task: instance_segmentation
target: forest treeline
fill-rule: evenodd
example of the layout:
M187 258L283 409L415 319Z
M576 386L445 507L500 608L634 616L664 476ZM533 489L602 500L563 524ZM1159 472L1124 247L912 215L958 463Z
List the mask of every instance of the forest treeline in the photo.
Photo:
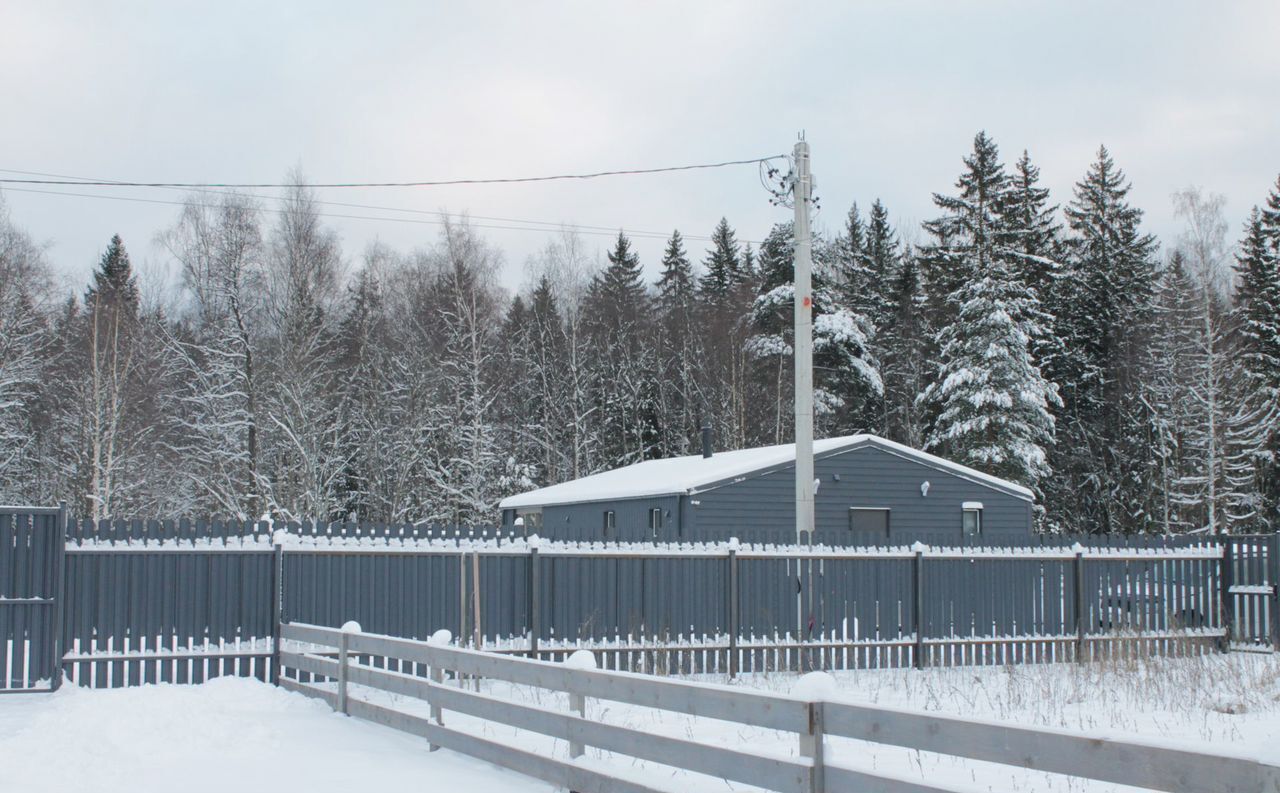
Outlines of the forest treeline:
M0 502L50 504L64 499L85 518L192 515L493 523L501 496L641 460L697 452L700 423L708 422L721 449L791 440L792 228L779 223L753 248L722 219L704 253L673 233L649 283L624 231L599 260L575 232L563 229L526 265L527 285L513 296L496 281L502 253L462 216L445 222L434 242L406 253L376 243L354 259L343 252L303 179L268 214L254 197L229 192L193 194L160 239L180 272L180 296L144 294L120 237L111 239L83 294L57 294L45 253L0 205ZM883 203L851 207L837 231L814 239L815 422L819 437L870 431L1021 483L1038 493L1038 523L1047 531L1234 532L1273 529L1280 523L1280 180L1237 229L1225 218L1222 198L1190 188L1172 197L1184 231L1162 246L1144 230L1126 177L1103 147L1067 197L1051 198L1028 154L1004 164L992 139L979 133L953 187L933 196L937 215L917 228L895 229Z

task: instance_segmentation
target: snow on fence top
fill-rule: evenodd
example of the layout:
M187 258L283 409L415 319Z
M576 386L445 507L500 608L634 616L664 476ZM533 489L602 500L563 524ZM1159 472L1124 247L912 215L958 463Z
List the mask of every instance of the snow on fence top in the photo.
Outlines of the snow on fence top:
M715 453L712 457L694 455L646 461L509 497L499 502L502 509L690 493L757 472L795 463L795 444L778 445ZM1028 499L1034 498L1032 492L1024 487L936 456L874 435L859 434L814 441L814 455L822 455L865 445L873 445L891 452Z
M274 532L281 529L292 535L319 537L358 537L423 539L442 538L486 539L515 536L518 530L511 527L445 525L425 521L396 523L333 521L290 521L222 519L202 520L134 520L108 519L96 521L86 519L68 522L67 537L72 542L154 542L176 540L191 542L233 543L248 538L269 543Z
M284 551L347 554L475 554L505 556L524 556L535 550L542 555L622 557L639 557L727 558L732 551L740 558L912 559L918 554L931 559L984 559L1069 560L1076 556L1078 548L1083 558L1100 559L1221 558L1222 545L1208 542L1189 546L1126 547L1105 545L1058 547L1040 545L975 547L889 546L846 547L839 546L725 542L668 542L664 543L581 541L551 541L539 538L481 537L378 537L370 536L298 535L280 535ZM194 551L221 552L273 551L275 546L270 535L232 538L222 541L213 538L181 539L92 539L73 541L67 548L73 552L155 552Z
M526 555L535 544L541 554L562 555L725 557L732 549L741 559L756 556L909 558L915 551L906 545L857 547L837 546L801 546L757 537L753 542L717 539L703 542L641 542L565 541L523 536L523 527L472 527L424 523L318 522L147 520L71 521L66 532L69 551L271 551L277 535L288 551L348 553L475 553L505 555ZM1062 560L1074 556L1073 544L1083 543L1086 556L1112 558L1161 556L1183 558L1221 557L1223 542L1231 542L1237 554L1260 551L1272 538L1257 536L1214 537L1202 535L1180 537L1041 535L1028 538L1025 544L1010 546L969 545L946 538L926 538L925 555L931 558L971 558L1014 557Z

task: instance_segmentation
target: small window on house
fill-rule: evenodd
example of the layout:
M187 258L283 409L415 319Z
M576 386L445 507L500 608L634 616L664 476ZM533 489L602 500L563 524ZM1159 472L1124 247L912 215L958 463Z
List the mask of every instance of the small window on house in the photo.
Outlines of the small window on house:
M649 528L654 536L656 537L659 531L663 526L663 511L659 508L653 508L649 510Z
M962 507L962 532L965 537L977 537L981 535L982 531L982 514L983 508L981 503L975 502L965 502Z
M889 522L890 510L886 508L874 508L852 507L849 511L849 528L858 538L869 540L888 538L889 533Z
M616 531L616 515L615 511L610 510L603 513L603 522L602 529L605 536L608 536Z

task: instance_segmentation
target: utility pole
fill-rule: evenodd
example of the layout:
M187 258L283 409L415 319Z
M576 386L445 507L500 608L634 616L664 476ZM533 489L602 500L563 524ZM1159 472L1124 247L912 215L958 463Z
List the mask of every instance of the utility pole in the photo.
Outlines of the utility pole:
M792 187L795 216L794 223L795 252L794 261L794 375L796 478L796 544L812 543L814 526L813 396L812 339L811 238L809 211L812 194L809 147L802 134L794 149L795 171Z

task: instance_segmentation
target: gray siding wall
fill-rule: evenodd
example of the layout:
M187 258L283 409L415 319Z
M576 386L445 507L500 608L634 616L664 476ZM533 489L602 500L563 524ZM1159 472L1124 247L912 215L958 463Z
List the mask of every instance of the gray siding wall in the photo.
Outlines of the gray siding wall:
M663 527L657 539L661 541L679 540L679 497L672 495L637 499L548 506L543 509L543 528L540 533L544 537L556 539L597 541L606 539L632 542L654 540L653 534L649 529L649 510L655 508L663 509ZM606 537L602 531L603 513L607 510L615 511L616 531Z
M890 508L890 538L895 541L961 540L962 502L978 501L983 503L983 536L988 543L1003 537L1026 537L1031 531L1031 502L997 489L866 444L816 459L815 472L820 484L814 501L818 542L847 545L851 538L848 514L849 507ZM703 491L690 497L684 528L686 537L716 541L736 535L744 541L794 542L794 465ZM920 489L924 481L931 483L927 496L922 496Z

